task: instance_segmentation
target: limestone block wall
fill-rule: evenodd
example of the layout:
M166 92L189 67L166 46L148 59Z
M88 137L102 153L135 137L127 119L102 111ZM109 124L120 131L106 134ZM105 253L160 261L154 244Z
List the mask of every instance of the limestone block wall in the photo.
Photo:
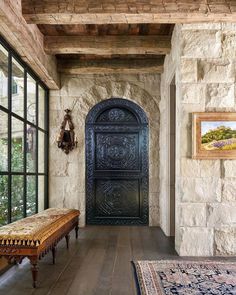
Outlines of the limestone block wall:
M161 94L160 111L162 115L160 125L160 141L167 146L167 151L160 149L160 191L161 225L164 231L168 234L168 202L168 167L167 163L168 157L168 130L163 129L168 120L169 108L169 85L174 75L176 83L176 102L177 106L176 133L176 237L176 249L181 256L236 255L236 160L195 160L191 159L192 142L191 138L192 130L192 124L191 113L208 111L215 112L236 111L235 87L236 83L236 24L193 24L176 26L173 34L171 54L166 57L161 84Z
M142 107L149 119L149 217L149 221L150 225L159 225L159 129L160 115L159 111L160 91L160 74L148 75L65 75L61 77L61 84L62 88L58 91L50 91L50 145L49 164L50 168L49 175L49 197L50 207L64 207L77 208L81 211L80 226L85 226L85 139L85 119L89 111L94 105L103 100L113 97L125 98L133 101ZM78 138L78 148L66 155L61 150L57 148L56 140L66 107L72 110L72 116L75 127L75 132Z

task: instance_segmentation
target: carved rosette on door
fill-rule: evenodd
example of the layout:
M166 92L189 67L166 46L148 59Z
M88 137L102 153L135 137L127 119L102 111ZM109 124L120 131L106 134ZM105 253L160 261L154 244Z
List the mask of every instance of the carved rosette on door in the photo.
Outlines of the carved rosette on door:
M131 170L138 169L139 153L137 149L139 143L138 140L138 134L109 134L97 133L96 136L96 170L103 169L113 169L124 170L129 168Z
M87 176L86 191L86 216L87 224L109 224L113 225L136 224L148 224L148 120L143 110L136 104L128 100L116 98L113 98L102 102L93 107L89 113L86 120L86 172Z

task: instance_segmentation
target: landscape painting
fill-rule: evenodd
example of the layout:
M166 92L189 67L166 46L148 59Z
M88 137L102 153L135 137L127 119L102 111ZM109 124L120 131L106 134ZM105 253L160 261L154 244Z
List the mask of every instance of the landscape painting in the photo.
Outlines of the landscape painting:
M193 158L200 159L236 159L236 113L193 113Z
M231 150L236 149L236 122L228 121L202 121L201 124L201 144L202 142L201 148L208 151L215 150Z

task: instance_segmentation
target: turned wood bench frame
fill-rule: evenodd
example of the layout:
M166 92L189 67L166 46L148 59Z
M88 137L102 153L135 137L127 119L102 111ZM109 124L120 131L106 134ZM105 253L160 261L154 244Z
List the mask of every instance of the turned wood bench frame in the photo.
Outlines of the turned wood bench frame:
M56 245L61 239L65 237L68 250L69 246L69 241L70 237L69 233L74 229L75 230L76 240L78 237L78 229L79 231L78 222L78 215L63 225L55 232L46 239L43 243L38 246L29 246L23 245L25 246L11 245L0 245L0 257L5 257L9 263L15 262L13 263L21 263L24 258L27 257L29 258L31 264L31 268L33 283L33 287L36 288L38 273L38 261L42 258L51 250L53 258L53 264L55 264L56 250Z

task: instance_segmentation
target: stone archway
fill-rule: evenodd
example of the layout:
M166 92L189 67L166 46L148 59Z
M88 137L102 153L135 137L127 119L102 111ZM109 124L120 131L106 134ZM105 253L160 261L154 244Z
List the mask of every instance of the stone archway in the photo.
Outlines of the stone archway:
M142 108L148 117L149 125L149 226L159 225L159 133L159 128L160 116L158 104L160 99L159 84L159 80L158 76L153 75L152 82L143 88L139 80L137 84L132 81L116 80L108 79L105 74L104 76L95 81L89 77L83 79L78 76L68 76L64 81L60 96L55 97L55 104L59 105L54 112L55 119L51 117L51 148L50 152L51 160L51 168L54 172L54 175L50 174L50 182L54 189L50 191L50 206L57 206L74 207L80 209L81 213L80 222L80 227L85 224L85 160L85 120L88 113L91 108L98 103L111 97L120 97L134 102ZM71 153L67 157L62 154L58 155L59 152L54 144L56 140L56 132L65 108L73 109L72 115L76 133L78 140L78 148ZM60 156L60 163L53 161L54 157L57 160ZM70 199L65 196L70 194ZM59 177L63 178L63 183ZM73 177L73 182L71 182L71 177ZM155 90L153 85L156 85ZM54 111L51 111L52 116Z

